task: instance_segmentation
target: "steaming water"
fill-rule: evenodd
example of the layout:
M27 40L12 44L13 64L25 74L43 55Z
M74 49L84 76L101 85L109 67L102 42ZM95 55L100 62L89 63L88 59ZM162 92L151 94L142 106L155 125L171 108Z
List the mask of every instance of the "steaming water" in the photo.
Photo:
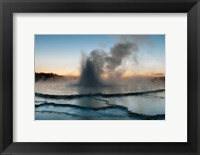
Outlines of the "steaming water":
M127 120L132 119L140 120L149 119L165 119L165 90L161 91L155 92L154 91L147 93L135 95L130 95L120 96L116 95L106 96L106 94L122 94L138 92L145 92L151 90L158 90L164 88L164 83L159 81L152 83L143 83L144 85L135 82L127 84L111 85L107 85L100 87L83 87L76 85L77 81L75 80L67 80L63 81L51 81L49 82L45 81L36 82L35 87L35 93L36 91L35 100L35 120L75 120L79 119L88 120L92 119L95 120L119 120L123 119ZM43 96L37 94L38 93L43 94ZM105 93L105 96L100 95ZM80 98L80 93L82 95Z

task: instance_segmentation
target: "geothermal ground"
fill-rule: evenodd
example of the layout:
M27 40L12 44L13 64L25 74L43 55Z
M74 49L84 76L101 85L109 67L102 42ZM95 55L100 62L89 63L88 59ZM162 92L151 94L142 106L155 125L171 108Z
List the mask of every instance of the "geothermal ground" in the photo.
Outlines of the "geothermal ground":
M118 78L118 84L114 81L105 80L103 85L93 86L80 85L80 78L66 78L60 79L56 78L54 79L44 80L40 80L35 83L35 119L38 120L158 120L165 119L165 99L164 80L159 78L154 79L148 78L136 78L128 79L121 81Z

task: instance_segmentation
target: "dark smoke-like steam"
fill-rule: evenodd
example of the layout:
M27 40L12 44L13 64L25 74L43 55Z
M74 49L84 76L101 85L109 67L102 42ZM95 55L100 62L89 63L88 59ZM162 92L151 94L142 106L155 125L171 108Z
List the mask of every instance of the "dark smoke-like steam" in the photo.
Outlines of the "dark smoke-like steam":
M87 86L92 87L99 86L103 84L101 79L100 76L103 73L104 57L105 54L104 51L95 50L90 53L90 56L82 55L81 68L81 75L79 83L82 86Z
M122 65L123 60L132 55L134 57L133 61L137 61L136 53L138 49L136 44L135 43L127 42L120 42L116 44L111 48L109 53L107 53L102 50L93 50L90 54L89 56L83 55L85 54L82 55L81 68L81 75L79 83L79 85L83 86L96 87L104 85L103 80L102 82L101 75L102 73L113 74L118 67Z
M106 66L111 72L111 70L115 70L116 68L122 64L123 59L129 56L135 52L137 51L137 45L134 43L127 42L123 43L118 43L111 48L110 52L110 56L106 57L105 60L107 62Z

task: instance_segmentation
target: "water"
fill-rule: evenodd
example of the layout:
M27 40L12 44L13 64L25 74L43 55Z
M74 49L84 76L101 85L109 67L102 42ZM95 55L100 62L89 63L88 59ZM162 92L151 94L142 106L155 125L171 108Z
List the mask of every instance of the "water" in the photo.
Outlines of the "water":
M161 119L165 119L165 92L162 84L149 84L145 86L134 84L125 85L121 84L117 85L106 85L98 88L92 87L83 87L77 86L75 80L68 80L68 83L62 81L56 82L55 81L49 82L37 82L35 86L35 92L46 95L35 95L35 119L38 120L132 120ZM148 92L146 93L137 94L137 92ZM161 90L159 91L151 91L153 90Z

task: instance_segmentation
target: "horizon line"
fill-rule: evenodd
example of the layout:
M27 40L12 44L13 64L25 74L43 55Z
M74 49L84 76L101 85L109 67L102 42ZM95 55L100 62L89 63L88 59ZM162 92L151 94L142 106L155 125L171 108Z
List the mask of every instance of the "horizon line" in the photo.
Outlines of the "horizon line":
M165 77L165 73L161 72L157 72L157 73L148 74L144 75L146 74L140 74L130 75L126 77L123 78L133 77L135 76L136 77ZM52 72L35 72L35 74L50 74L59 76L68 77L79 77L82 75L68 74L59 74Z

